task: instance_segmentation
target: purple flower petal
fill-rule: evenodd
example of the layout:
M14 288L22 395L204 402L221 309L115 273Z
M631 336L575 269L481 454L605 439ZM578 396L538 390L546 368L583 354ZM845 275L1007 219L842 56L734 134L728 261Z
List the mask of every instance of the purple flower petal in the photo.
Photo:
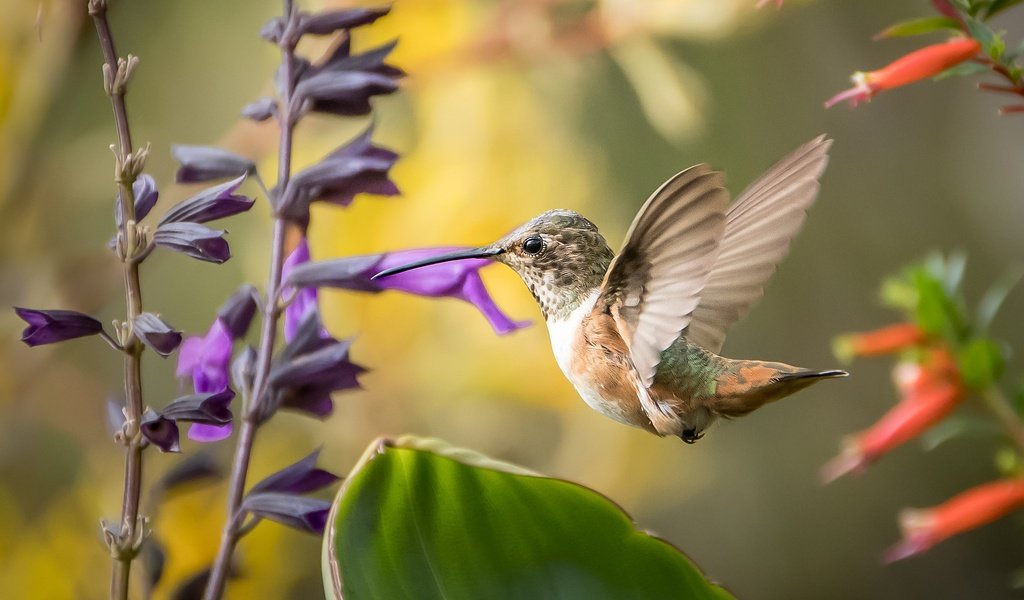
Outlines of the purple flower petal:
M225 425L215 425L199 423L193 423L188 430L187 437L195 442L208 443L220 441L230 437L233 429L232 422Z
M254 205L254 199L235 193L247 176L246 172L238 177L230 181L205 189L188 199L177 204L168 211L160 221L160 226L166 223L183 222L204 223L234 215L248 210Z
M16 314L29 325L22 332L21 341L30 346L35 346L59 342L70 339L98 334L102 331L102 325L98 320L77 311L59 310L41 310L18 307L14 307Z
M159 195L155 181L149 174L140 174L136 179L132 186L134 199L135 215L135 221L140 222L147 216L158 200ZM118 228L121 227L122 221L120 196L115 203L114 216Z
M227 150L214 147L183 145L173 145L172 154L174 158L180 165L176 178L177 182L182 183L202 182L221 178L242 176L255 171L255 164L250 160Z
M398 194L398 188L389 180L389 171L399 156L393 151L373 145L371 141L372 128L368 128L364 133L332 152L318 163L295 175L283 192L279 209L286 217L301 224L308 223L310 202L324 200L346 206L358 193Z
M467 259L426 266L374 280L370 278L381 271L462 249L455 247L439 247L403 250L390 253L305 263L291 268L285 281L290 285L343 288L356 291L375 292L393 290L430 297L453 297L472 303L478 308L498 334L504 334L529 325L531 321L514 321L500 310L489 295L479 274L479 270L493 262L486 259Z
M150 409L145 412L140 423L140 431L145 438L164 452L179 452L179 429L173 420L167 419Z
M488 293L478 272L467 274L459 291L453 296L474 304L486 318L497 334L504 335L518 329L527 327L532 323L528 320L515 321L511 319L500 310Z
M325 500L274 492L263 492L248 495L243 502L241 509L248 512L280 523L293 528L314 533L322 534L330 507L330 503Z
M336 10L331 10L312 14L300 13L299 28L303 34L328 35L342 29L351 29L372 23L390 12L390 7L382 7L378 8L351 8Z
M315 287L298 289L284 311L284 318L283 329L286 342L292 342L301 324L312 314L317 312L318 293ZM308 263L310 259L308 244L306 238L302 238L298 245L286 259L282 271L282 280L286 281L292 271L300 265Z
M225 328L233 339L241 339L246 335L257 308L255 298L257 292L254 286L245 283L230 297L225 302L218 311L217 317L223 324Z
M160 224L152 238L156 245L202 260L219 264L227 261L230 257L230 251L227 241L222 238L226 231L211 229L197 223L181 222Z
M216 319L205 337L191 337L186 339L180 349L177 371L178 377L191 377L195 393L218 392L227 388L229 380L229 365L232 353L233 341L224 323L220 319Z
M360 387L356 377L366 369L350 361L348 354L351 341L338 341L325 334L317 314L313 312L300 326L293 339L275 358L268 378L270 397L260 405L261 412L256 417L259 422L265 421L280 408L289 408L320 417L328 416L334 410L330 392Z
M302 494L318 490L337 482L340 478L315 466L320 453L319 449L309 455L269 476L251 488L250 493L263 492L280 492L296 494Z
M146 345L163 357L168 356L178 347L182 339L181 332L176 330L153 313L143 312L137 316L134 322L134 331L136 336Z
M276 99L264 97L250 103L245 106L241 111L242 116L257 122L265 121L277 115L278 108Z

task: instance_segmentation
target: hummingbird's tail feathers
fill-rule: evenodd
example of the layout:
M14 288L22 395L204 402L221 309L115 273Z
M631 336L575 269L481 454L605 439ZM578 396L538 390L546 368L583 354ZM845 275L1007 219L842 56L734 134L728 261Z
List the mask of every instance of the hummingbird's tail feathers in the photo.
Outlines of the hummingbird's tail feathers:
M848 373L842 370L812 370L795 367L781 363L742 360L733 362L718 378L715 398L711 404L712 411L724 417L736 417L744 415L764 405L792 394L824 379L847 377Z

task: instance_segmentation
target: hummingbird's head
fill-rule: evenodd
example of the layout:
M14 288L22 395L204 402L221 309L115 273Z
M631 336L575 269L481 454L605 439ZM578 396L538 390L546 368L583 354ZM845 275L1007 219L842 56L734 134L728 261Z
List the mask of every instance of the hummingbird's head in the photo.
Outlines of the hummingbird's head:
M558 209L545 212L524 224L495 242L483 247L446 254L381 272L374 277L383 277L411 269L447 261L471 258L489 258L509 266L522 278L533 294L547 318L561 319L565 317L599 287L614 255L595 225L580 214L569 210Z

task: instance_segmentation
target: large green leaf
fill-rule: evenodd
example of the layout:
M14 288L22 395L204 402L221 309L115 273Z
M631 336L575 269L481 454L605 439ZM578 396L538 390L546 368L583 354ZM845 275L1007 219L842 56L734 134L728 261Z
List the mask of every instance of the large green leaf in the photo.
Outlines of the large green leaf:
M327 597L349 600L408 599L599 599L688 598L729 599L731 594L709 582L688 558L668 543L639 530L616 504L590 489L566 481L544 477L516 466L499 462L470 451L452 448L436 440L405 437L395 440L379 440L372 445L341 488L332 508L324 541L324 580Z

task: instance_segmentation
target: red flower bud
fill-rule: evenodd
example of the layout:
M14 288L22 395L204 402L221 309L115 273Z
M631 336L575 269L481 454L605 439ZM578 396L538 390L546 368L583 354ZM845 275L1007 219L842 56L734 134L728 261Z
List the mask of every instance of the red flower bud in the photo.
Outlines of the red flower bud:
M889 451L922 433L934 424L946 417L957 405L963 394L960 386L950 381L940 380L921 385L916 383L905 397L870 428L852 437L847 441L841 454L822 468L822 478L826 484L850 472L863 470L866 465L876 460Z
M923 552L945 539L976 528L996 520L1024 506L1024 480L1014 479L993 482L981 485L961 493L938 506L927 509L908 509L901 512L900 521L904 539L885 554L885 562L894 562Z
M855 357L879 355L893 353L919 344L924 341L925 334L917 325L910 323L899 323L869 332L844 335L837 338L833 345L833 351L840 360L847 361Z
M855 73L852 77L854 87L839 93L825 102L825 107L828 108L842 101L848 101L854 106L869 99L879 92L890 89L907 85L934 76L951 67L971 59L982 49L978 41L968 38L955 38L946 42L927 46L914 51L875 71Z

